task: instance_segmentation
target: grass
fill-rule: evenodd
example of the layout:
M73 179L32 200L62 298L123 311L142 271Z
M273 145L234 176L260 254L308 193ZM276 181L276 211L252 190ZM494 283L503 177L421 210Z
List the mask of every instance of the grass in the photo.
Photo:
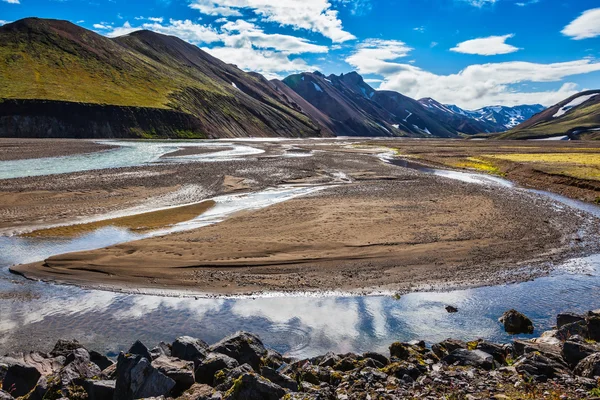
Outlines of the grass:
M38 230L22 235L26 237L76 237L109 226L124 228L139 232L146 232L154 230L190 220L202 214L215 205L212 200L186 206L145 213L123 217L92 222L88 223L56 227Z
M515 154L502 154L488 155L485 157L514 162L536 164L536 168L546 173L562 175L579 179L600 180L600 153L536 153L529 154L525 153L517 153Z
M457 168L461 168L472 169L496 175L504 175L500 169L495 165L491 162L482 158L474 157L467 157L447 164L451 166Z

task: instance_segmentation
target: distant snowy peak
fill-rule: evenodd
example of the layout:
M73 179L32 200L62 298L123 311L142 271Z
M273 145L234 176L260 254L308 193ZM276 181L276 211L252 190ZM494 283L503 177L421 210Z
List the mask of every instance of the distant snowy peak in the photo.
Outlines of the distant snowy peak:
M455 105L444 105L447 109L456 114L464 116L483 122L487 122L497 126L498 130L509 130L522 123L537 114L545 110L544 106L537 104L535 105L522 105L513 107L501 106L490 106L475 110L465 110Z

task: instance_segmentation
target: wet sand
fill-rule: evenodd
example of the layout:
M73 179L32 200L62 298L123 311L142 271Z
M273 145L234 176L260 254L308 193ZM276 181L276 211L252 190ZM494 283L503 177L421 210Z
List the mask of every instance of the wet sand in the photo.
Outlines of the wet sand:
M282 146L275 143L251 144L266 150L264 155L251 159L225 162L151 166L12 180L0 189L0 213L13 218L2 226L25 225L33 217L45 221L39 208L26 209L28 199L42 205L43 213L64 221L76 215L90 215L86 205L110 193L119 193L118 200L104 209L117 209L194 186L193 197L199 200L234 191L253 191L286 183L335 185L321 192L256 211L238 214L219 224L187 232L152 238L92 251L56 256L42 262L12 269L31 278L119 290L170 289L209 294L245 294L263 291L311 291L336 290L360 292L385 291L404 292L435 287L449 288L526 280L551 270L550 263L590 251L587 240L599 234L600 223L567 208L559 209L551 202L517 190L462 183L383 163L368 151L334 143L304 142L299 147L322 150L309 157L281 158ZM1 196L22 196L18 206L5 204ZM62 195L66 200L59 204L51 200L51 195ZM31 188L46 191L37 200ZM60 215L61 206L69 215ZM69 195L75 187L78 195Z
M97 143L93 140L81 139L16 139L0 138L0 161L23 159L30 159L48 157L54 157L88 153L100 151L109 150L116 147L110 145Z

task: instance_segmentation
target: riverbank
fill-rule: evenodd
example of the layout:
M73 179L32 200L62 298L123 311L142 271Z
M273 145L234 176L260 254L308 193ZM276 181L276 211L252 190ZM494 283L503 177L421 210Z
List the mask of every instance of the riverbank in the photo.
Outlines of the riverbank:
M32 351L0 357L0 398L8 400L21 396L25 399L51 398L112 399L155 398L188 400L197 399L241 399L245 400L284 399L395 399L399 398L514 399L594 399L600 395L600 313L592 311L584 315L563 312L556 317L556 328L530 340L514 340L511 344L495 343L479 339L467 342L451 338L431 345L421 341L391 343L388 353L367 352L338 354L331 352L307 359L296 359L267 348L258 336L245 332L238 332L209 345L202 340L187 336L179 337L172 343L161 342L155 348L147 348L140 340L114 358L87 349L76 341L60 340L49 353ZM511 312L520 321L527 323L527 317Z
M141 206L161 197L177 202L163 193L195 185L194 189L186 191L187 199L202 200L218 194L251 192L279 185L320 185L327 189L260 210L248 211L211 226L84 252L53 256L41 262L13 267L13 271L34 279L121 291L170 290L199 295L248 295L267 292L341 291L351 293L402 293L426 289L449 289L523 281L547 274L553 267L566 259L588 254L595 249L599 226L593 217L550 200L515 188L455 181L384 163L375 156L382 151L366 145L366 151L354 142L309 141L292 145L272 142L251 143L265 153L248 159L146 166L7 180L5 196L11 196L17 188L46 187L50 194L58 191L74 201L56 202L52 195L36 207L23 200L35 194L26 190L18 194L20 200L16 206L5 206L3 212L9 216L6 226L30 225L33 214L40 213L39 220L59 224L90 214L78 205L97 203L98 197L108 194L124 202L115 201L113 207ZM304 148L304 157L287 157L289 149ZM67 194L75 187L80 188L76 196ZM58 215L57 221L48 221L47 215ZM38 232L61 232L61 228ZM139 174L145 174L140 188ZM113 196L122 189L126 195Z

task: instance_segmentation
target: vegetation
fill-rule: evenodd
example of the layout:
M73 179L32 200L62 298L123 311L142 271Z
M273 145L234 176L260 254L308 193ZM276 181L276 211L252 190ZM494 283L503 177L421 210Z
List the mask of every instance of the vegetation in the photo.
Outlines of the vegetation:
M481 158L475 157L467 157L454 162L450 162L449 165L453 167L460 168L473 169L484 172L497 175L504 175L496 165L489 161Z

